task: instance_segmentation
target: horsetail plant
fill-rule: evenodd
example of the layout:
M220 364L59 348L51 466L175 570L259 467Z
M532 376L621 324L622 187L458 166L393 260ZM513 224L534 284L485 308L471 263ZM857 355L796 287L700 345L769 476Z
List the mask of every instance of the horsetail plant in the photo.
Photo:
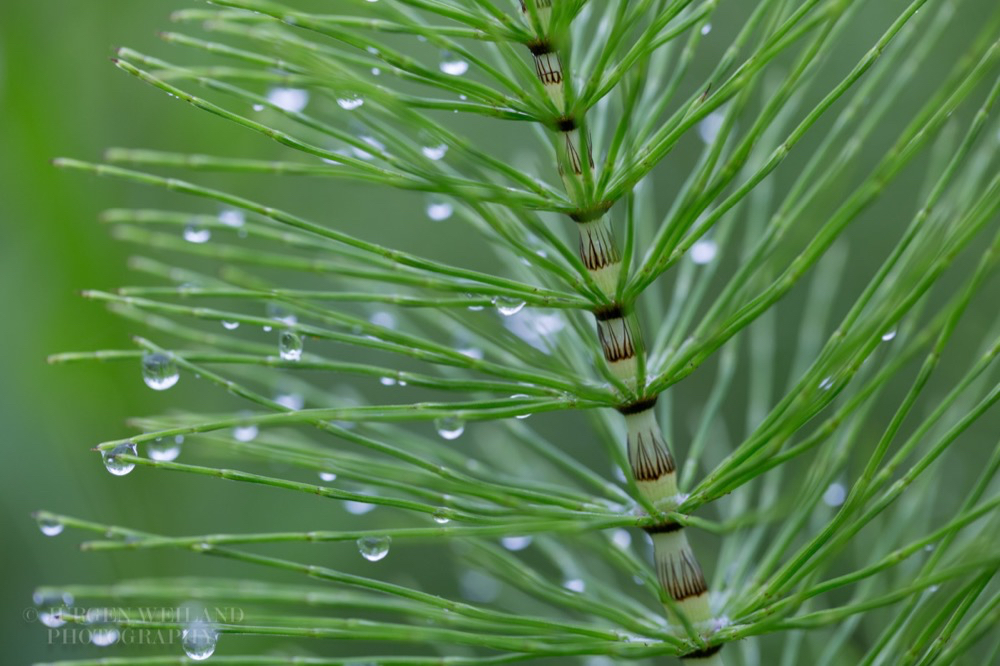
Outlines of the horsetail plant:
M128 48L116 51L115 66L170 96L244 130L264 158L111 148L102 164L60 158L55 165L187 196L200 209L110 209L103 217L117 236L150 254L130 263L157 284L84 293L147 330L133 348L57 354L51 362L136 362L148 387L179 393L195 378L240 400L238 411L173 412L132 421L139 434L95 447L115 476L140 467L214 477L337 500L353 515L383 506L376 527L170 536L44 511L36 515L46 535L72 528L98 535L82 547L93 551L184 550L241 564L244 578L158 578L37 589L45 624L83 623L102 647L131 630L178 631L185 652L67 663L170 664L212 658L242 664L490 664L532 660L706 664L994 664L1000 654L1000 548L1000 445L991 408L1000 397L994 362L1000 350L995 293L1000 233L999 124L992 113L1000 90L1000 8L974 0L867 3L856 0L632 0L340 0L336 3L218 0L173 15L186 31L163 33L165 42L200 56L206 64L178 64ZM370 578L320 560L277 556L268 547L346 541L371 562L425 540L458 566L458 586L405 570ZM428 197L425 213L393 218L401 244L416 233L436 235L435 256L378 243L341 212L339 180L375 195L402 190ZM242 605L242 618L151 618L126 609L150 604ZM306 177L325 202L312 217L268 202L291 179ZM255 654L231 634L284 638L283 652ZM275 190L235 189L221 174L273 177ZM384 655L343 656L358 651L317 641L375 642ZM964 31L959 56L941 55L954 32ZM937 81L920 100L908 94L926 76ZM153 172L199 172L202 183Z

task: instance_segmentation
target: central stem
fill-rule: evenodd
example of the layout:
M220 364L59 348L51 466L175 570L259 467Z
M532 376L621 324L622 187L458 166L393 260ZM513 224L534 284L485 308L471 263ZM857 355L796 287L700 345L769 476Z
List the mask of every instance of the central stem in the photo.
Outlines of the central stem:
M566 106L565 84L561 59L551 40L550 27L553 0L534 0L534 7L521 0L521 10L529 25L534 24L535 39L527 44L535 63L536 75L560 115L549 126L563 138L558 143L558 168L569 196L581 206L568 216L575 222L579 235L579 255L588 272L607 299L607 303L593 308L598 340L608 367L617 378L640 394L637 356L642 349L637 343L638 319L630 314L618 298L618 286L623 264L608 212L610 202L596 207L586 205L587 177L595 170L590 143L580 130L583 118ZM710 629L712 618L707 584L700 566L688 542L683 524L670 521L647 529L654 545L654 565L659 582L674 603L666 605L668 618L677 627L687 624L698 630ZM656 396L647 396L618 406L625 422L627 457L638 490L647 502L660 509L669 510L680 504L675 462L655 415ZM703 666L723 666L719 645L681 655L687 663Z

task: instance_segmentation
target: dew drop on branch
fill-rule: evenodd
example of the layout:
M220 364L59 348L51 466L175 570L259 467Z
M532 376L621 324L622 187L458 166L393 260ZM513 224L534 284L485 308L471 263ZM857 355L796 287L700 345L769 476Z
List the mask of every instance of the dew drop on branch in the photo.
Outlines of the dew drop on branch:
M508 297L494 297L491 301L501 315L509 317L518 313L525 307L526 302L519 299Z
M435 146L425 146L421 148L422 154L429 159L435 161L441 160L446 154L448 149L447 145L443 143Z
M439 199L433 198L427 202L426 213L429 219L433 221L442 221L451 217L453 213L453 207L451 203Z
M91 643L100 647L105 647L113 644L118 641L119 635L119 631L114 621L113 613L110 609L104 608L90 608L85 615L85 622L88 628Z
M65 527L63 523L58 519L50 517L38 517L37 522L38 526L42 534L50 537L59 535L63 532Z
M881 336L881 340L887 342L892 340L897 336L897 331L894 329L885 333Z
M194 621L182 630L182 647L188 658L197 661L202 661L211 657L215 650L218 638L218 631L210 625L200 621Z
M442 417L435 420L435 427L439 435L446 440L454 440L461 436L465 429L465 424L462 419L455 417Z
M526 549L532 542L532 536L508 536L501 539L501 543L505 549L514 552Z
M526 399L530 397L526 394L514 394L510 395L511 399ZM517 419L522 420L529 418L531 415L531 413L526 413L522 414L518 414L514 417Z
M613 544L620 549L627 549L631 543L631 536L627 530L621 528L617 528L612 531L611 539Z
M148 387L158 391L166 390L174 386L179 381L179 373L173 359L166 354L159 352L144 353L141 364L143 380Z
M324 482L332 482L337 479L337 475L332 472L320 471L318 474L319 478Z
M707 35L711 32L712 28L712 27L711 23L705 23L707 24L703 25L700 31L702 35Z
M695 242L690 248L689 253L691 260L696 264L702 265L710 263L716 257L718 250L717 244L714 240L702 238Z
M232 321L222 320L221 323L224 329L230 331L235 330L239 327L240 323L237 321Z
M354 94L343 97L338 97L336 101L339 106L344 109L350 111L354 110L360 107L364 104L364 100L360 95Z
M432 518L436 524L446 524L450 521L449 514L447 510L442 508L443 509L439 509L432 514Z
M279 352L281 359L288 361L297 361L301 359L303 348L303 341L300 335L292 330L284 330L279 333Z
M307 106L309 99L309 94L306 90L293 88L276 87L269 90L267 94L268 101L273 105L285 111L295 113L300 112Z
M299 411L304 405L304 398L300 395L296 393L278 393L273 400L283 407L292 411Z
M842 483L834 483L829 485L823 495L823 501L827 506L834 507L842 506L846 498L846 490Z
M176 438L166 437L157 438L147 444L147 454L149 458L156 461L167 462L175 460L180 454L183 437L178 435Z
M585 582L581 579L575 578L567 580L563 583L563 587L568 590L579 593L583 593L585 590Z
M375 504L351 500L345 500L344 507L347 512L353 515L364 515L374 510L378 506Z
M371 562L379 561L386 557L389 551L391 541L391 537L387 536L378 536L376 537L362 537L357 540L357 544L360 554L367 560Z
M208 242L211 238L211 231L209 228L198 225L190 224L185 226L183 233L183 236L186 241L196 244L202 244Z
M129 462L118 457L121 455L137 455L136 443L126 442L116 446L112 449L101 452L104 464L108 471L112 474L118 476L124 476L131 472L135 467L135 463Z
M245 222L245 218L243 212L237 209L224 209L219 213L218 218L221 224L233 228L239 228L244 226Z
M713 111L698 123L698 133L703 142L707 144L714 143L718 136L724 122L724 114L718 111Z
M258 425L250 423L251 424L243 424L235 426L232 432L234 439L241 442L249 442L254 440L259 433Z
M442 53L442 59L439 66L441 71L446 74L453 76L460 76L466 73L469 68L469 63L460 57L452 53L446 51Z

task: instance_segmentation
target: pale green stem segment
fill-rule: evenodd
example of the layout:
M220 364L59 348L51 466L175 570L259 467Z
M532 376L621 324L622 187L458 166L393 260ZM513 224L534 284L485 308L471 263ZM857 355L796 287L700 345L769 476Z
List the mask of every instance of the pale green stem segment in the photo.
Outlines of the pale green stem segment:
M618 298L622 261L606 206L601 205L571 213L580 235L579 254L584 265L609 302L594 309L598 336L604 357L612 373L627 386L640 393L637 356L639 347L633 319ZM701 635L713 629L707 582L680 523L670 522L647 530L652 537L657 578L672 601L666 605L671 624L682 628L701 648L682 657L688 663L703 666L723 666L719 646L707 647ZM583 135L575 111L567 108L562 63L556 48L547 35L552 12L552 0L522 0L521 7L525 20L539 36L527 45L534 60L536 74L548 97L560 114L551 125L564 138L557 145L559 171L568 194L572 197L587 190L586 185L595 170L589 141ZM654 396L619 406L626 423L628 460L638 489L648 504L668 511L680 503L675 462L655 416Z

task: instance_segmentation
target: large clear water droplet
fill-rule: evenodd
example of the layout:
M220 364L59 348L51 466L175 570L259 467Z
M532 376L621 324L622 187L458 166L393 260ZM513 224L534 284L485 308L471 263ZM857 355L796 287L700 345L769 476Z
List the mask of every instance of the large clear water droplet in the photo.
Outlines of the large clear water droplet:
M718 250L717 244L714 240L702 238L695 242L691 247L689 253L691 260L696 264L702 265L710 263L716 257Z
M224 209L219 213L218 218L223 225L233 228L239 228L245 225L245 217L243 212L238 209Z
M296 332L292 330L284 330L279 333L279 350L280 356L283 360L292 361L300 361L303 350L303 341L300 335Z
M114 644L119 639L119 631L114 621L114 616L112 610L105 608L91 608L86 612L85 619L90 635L91 643L97 646L104 647Z
M345 510L352 515L362 515L373 511L377 506L376 504L351 500L345 500L344 505Z
M63 532L65 527L61 521L55 518L49 517L38 517L37 522L40 531L46 536L56 536Z
M336 473L330 472L321 471L317 474L321 480L325 482L331 482L336 481L337 477Z
M522 310L526 305L525 301L519 299L507 297L494 297L492 300L493 305L495 306L500 314L504 316L511 316L516 314Z
M218 638L218 631L213 627L203 622L196 621L191 623L188 627L182 630L182 646L187 656L191 659L197 661L205 660L212 656L215 650Z
M449 517L450 513L447 509L441 508L443 509L439 509L432 514L432 518L436 524L446 524L451 521Z
M451 217L454 209L450 202L434 198L428 201L426 209L426 213L429 219L433 221L442 221Z
M469 63L460 57L452 53L446 51L442 53L442 59L439 66L441 71L452 76L460 76L466 73L469 68Z
M73 596L67 593L61 595L56 593L41 594L37 592L33 596L34 604L39 607L38 614L39 621L45 626L49 628L58 628L66 624L64 614L67 610L67 606L73 603Z
M269 90L267 94L268 101L273 105L285 111L292 112L300 112L305 108L309 100L309 93L305 90L301 89L276 87Z
M391 542L391 537L387 536L374 536L370 537L363 537L357 540L357 544L360 554L367 560L373 562L383 559L388 554Z
M166 354L159 352L151 352L144 355L142 359L142 376L146 385L155 390L160 391L173 387L179 381L179 373L173 359Z
M501 539L501 543L503 547L510 551L518 551L523 550L529 546L532 542L532 536L508 536Z
M455 440L463 434L466 425L462 419L455 417L442 417L435 420L435 426L438 433L443 439L450 440Z
M194 224L190 224L184 227L183 236L186 241L196 244L202 244L208 242L211 238L211 231L209 228Z
M364 99L359 95L353 94L346 96L337 98L337 104L342 108L349 111L355 110L364 104Z
M445 143L433 146L425 146L421 148L422 154L429 159L435 161L441 160L446 155L448 147Z
M168 462L175 460L179 456L183 439L182 435L175 438L158 438L147 444L147 453L149 458L153 460Z
M233 427L233 436L237 441L244 442L249 442L255 439L259 432L259 427L255 424L243 424Z
M823 495L823 501L827 506L836 507L842 505L846 498L846 489L843 484L835 482L828 486Z
M129 462L121 459L117 456L124 455L128 455L137 456L137 451L136 444L131 442L127 442L119 445L110 450L102 451L102 456L105 466L110 473L117 476L124 476L131 472L135 467L135 463Z
M531 397L526 394L514 394L510 395L511 399L525 399ZM531 415L531 413L525 413L523 414L519 414L515 416L516 419L523 420L529 418Z

